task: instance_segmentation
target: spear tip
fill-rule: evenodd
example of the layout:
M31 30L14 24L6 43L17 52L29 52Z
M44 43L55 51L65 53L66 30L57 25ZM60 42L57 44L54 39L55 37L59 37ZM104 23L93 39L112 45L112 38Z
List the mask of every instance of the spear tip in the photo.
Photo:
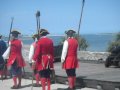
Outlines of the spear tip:
M38 11L37 10L36 17L39 17L40 15L40 11Z
M83 0L83 4L85 1L86 0Z

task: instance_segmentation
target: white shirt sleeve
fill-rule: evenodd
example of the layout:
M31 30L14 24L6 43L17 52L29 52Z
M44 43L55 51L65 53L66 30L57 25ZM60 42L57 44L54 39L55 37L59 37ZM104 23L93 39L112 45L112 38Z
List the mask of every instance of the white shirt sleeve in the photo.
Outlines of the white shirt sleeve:
M21 47L21 52L23 52L24 51L23 46L23 42L21 42L22 48Z
M32 63L32 59L34 54L34 46L32 45L30 46L29 57L29 63Z
M11 43L9 41L9 45L7 49L2 56L4 60L9 58L11 46Z
M63 48L61 58L61 59L62 64L65 60L67 54L68 48L68 41L66 39L63 45Z
M21 42L22 48L23 46L23 42Z

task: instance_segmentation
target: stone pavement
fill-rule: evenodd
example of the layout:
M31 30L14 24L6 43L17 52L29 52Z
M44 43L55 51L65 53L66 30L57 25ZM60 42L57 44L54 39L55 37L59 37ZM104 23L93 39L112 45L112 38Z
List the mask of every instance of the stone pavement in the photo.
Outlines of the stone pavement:
M80 61L79 63L80 67L81 68L77 69L76 74L77 72L77 77L76 86L81 87L86 87L97 88L98 85L103 86L101 87L105 89L103 90L113 90L117 87L120 87L120 68L118 68L114 66L108 67L110 68L105 68L104 63L89 62L89 63ZM56 81L58 83L66 84L68 83L67 80L67 76L65 72L65 70L63 70L60 62L56 62L58 63L55 63L55 67ZM30 69L29 65L27 65L27 67L25 69L26 75L30 75L30 72L32 72Z
M8 80L4 80L3 83L0 79L0 90L13 90L10 88L13 84L13 83L12 79L6 79ZM22 87L19 89L16 90L20 90L31 90L31 87L32 83L31 85L32 81L28 79L23 79L22 82ZM57 88L66 88L69 86L62 84L52 84L51 86L51 90L57 90ZM84 88L80 89L75 89L78 90L95 90L97 89L87 88ZM33 87L33 90L42 90L42 88L40 87ZM17 89L13 89L15 90ZM35 82L35 81L34 80L34 82Z

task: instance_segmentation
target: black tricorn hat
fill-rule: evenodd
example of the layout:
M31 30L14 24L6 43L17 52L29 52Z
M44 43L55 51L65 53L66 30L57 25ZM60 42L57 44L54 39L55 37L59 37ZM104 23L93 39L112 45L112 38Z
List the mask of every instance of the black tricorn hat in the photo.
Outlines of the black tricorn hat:
M11 31L11 34L16 34L17 35L22 33L18 32L20 31L15 30Z
M33 33L32 38L37 38L38 36L38 34L34 34Z
M65 32L67 35L75 33L77 33L73 30L67 30L69 31L65 31Z
M45 29L41 29L39 32L40 35L46 35L50 33Z

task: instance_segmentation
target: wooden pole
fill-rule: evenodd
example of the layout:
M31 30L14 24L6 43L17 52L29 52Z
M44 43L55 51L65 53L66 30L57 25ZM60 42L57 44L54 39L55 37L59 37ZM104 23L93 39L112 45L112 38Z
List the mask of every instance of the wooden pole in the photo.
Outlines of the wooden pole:
M11 31L12 30L13 22L14 18L12 16L11 21L10 32L9 31L8 43L9 44Z
M37 27L38 37L39 39L39 35L40 25L40 11L37 11L36 15Z
M80 35L80 30L82 18L84 5L85 4L85 0L83 0L82 5L81 16L80 17L78 29L78 38Z

